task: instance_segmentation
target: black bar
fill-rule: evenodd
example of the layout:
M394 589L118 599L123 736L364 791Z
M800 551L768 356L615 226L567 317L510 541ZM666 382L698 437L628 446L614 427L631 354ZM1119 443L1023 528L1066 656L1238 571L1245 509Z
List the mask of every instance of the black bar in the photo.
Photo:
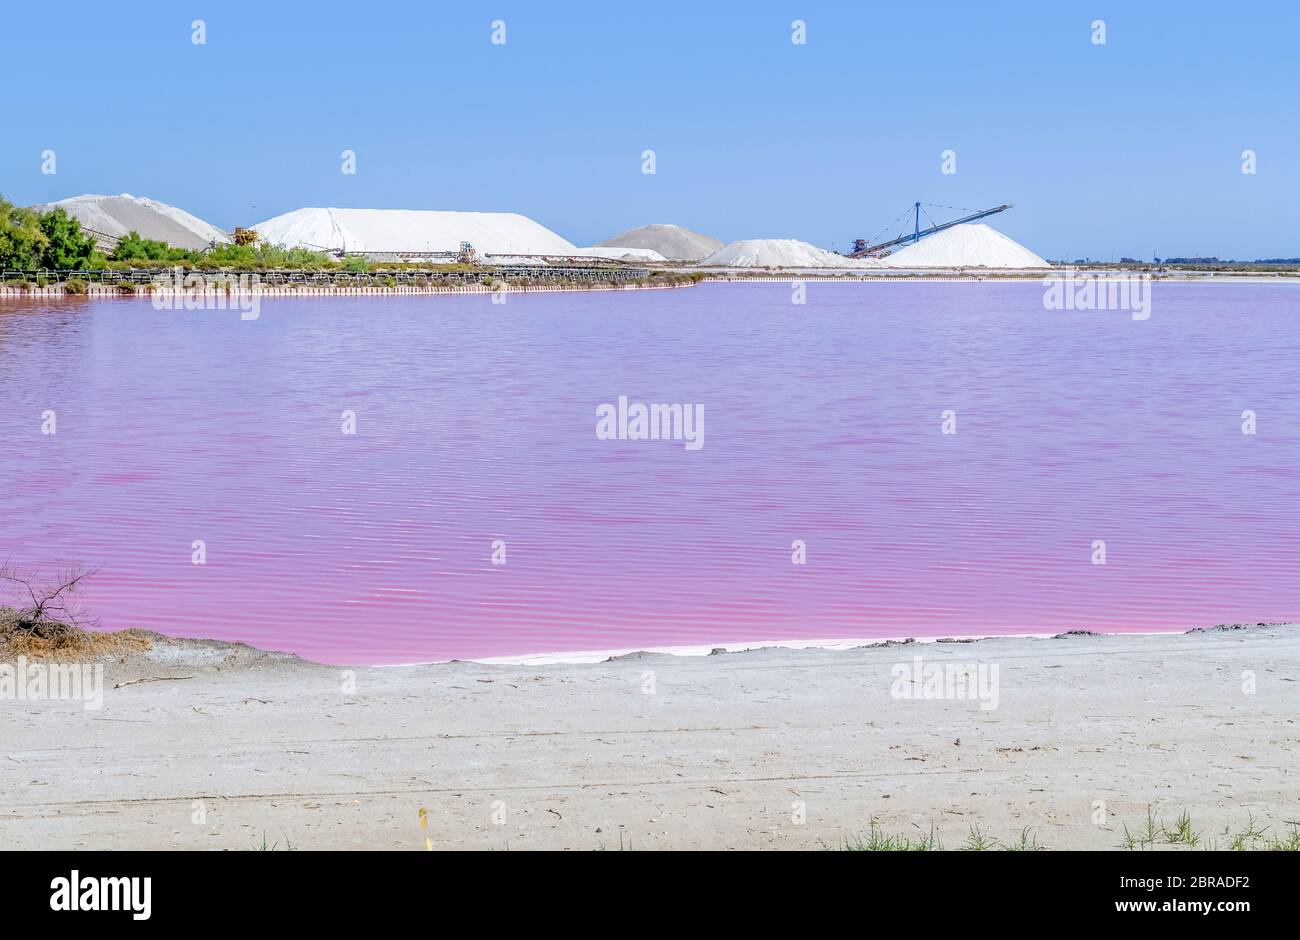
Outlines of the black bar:
M1020 852L826 853L731 853L724 860L699 853L571 853L541 859L540 853L340 853L336 852L136 853L4 853L1 895L8 918L49 920L112 921L127 927L201 925L207 932L227 925L244 929L280 926L335 928L352 917L381 917L384 922L437 925L450 916L533 908L538 929L600 918L611 925L665 918L682 925L693 922L702 906L737 923L783 913L811 919L828 914L857 917L863 929L874 930L883 922L909 924L920 932L974 932L1034 924L1050 930L1102 922L1184 925L1193 920L1228 930L1255 914L1279 924L1290 915L1297 867L1294 854L1279 852ZM121 911L54 910L51 904L69 906L74 869L81 899L93 904L101 894L99 877L148 879L148 920L142 920L145 881L133 896L117 881Z

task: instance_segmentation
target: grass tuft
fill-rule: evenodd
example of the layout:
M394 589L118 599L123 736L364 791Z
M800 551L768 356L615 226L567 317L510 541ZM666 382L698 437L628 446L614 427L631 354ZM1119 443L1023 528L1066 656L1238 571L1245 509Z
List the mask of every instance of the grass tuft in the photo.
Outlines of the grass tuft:
M997 840L987 837L981 830L977 824L971 824L969 834L964 849L967 851L987 851L993 849L997 844Z
M294 847L291 843L286 835L284 838L284 844L281 848L279 841L268 844L267 836L265 830L262 833L261 842L259 846L254 846L253 851L276 851L280 850L287 851L295 851Z
M1173 830L1163 829L1163 834L1168 844L1184 844L1190 847L1194 847L1201 842L1200 834L1194 831L1188 811L1184 810L1177 820Z
M1029 828L1025 827L1021 832L1017 841L1006 848L1010 851L1041 851L1044 847L1039 844Z
M873 821L865 838L860 836L853 840L845 839L839 848L844 851L893 852L928 851L942 850L942 844L932 826L929 833L914 840L908 836L885 834Z
M1158 814L1148 807L1145 829L1135 834L1123 823L1123 848L1130 850L1142 850L1153 849L1159 844L1192 848L1201 847L1207 850L1218 850L1220 845L1217 839L1205 840L1193 825L1190 813L1184 809L1171 828L1160 822ZM1226 826L1222 833L1231 851L1300 851L1300 824L1292 823L1284 835L1270 835L1268 828L1258 826L1252 814L1248 814L1248 822L1244 829L1234 833Z

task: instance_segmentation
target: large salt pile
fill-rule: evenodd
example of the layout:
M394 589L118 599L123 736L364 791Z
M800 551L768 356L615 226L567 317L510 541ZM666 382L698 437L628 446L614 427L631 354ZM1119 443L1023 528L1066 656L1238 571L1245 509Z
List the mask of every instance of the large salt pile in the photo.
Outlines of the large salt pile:
M627 262L657 262L661 263L667 260L663 255L656 251L643 248L594 246L587 248L580 249L580 255L597 258L617 260Z
M124 194L114 196L85 194L34 208L44 211L57 207L63 208L91 233L110 237L99 241L106 248L116 239L134 230L143 238L161 241L178 248L197 250L206 248L212 243L226 243L231 240L226 232L176 207L151 199Z
M717 239L673 224L650 224L615 235L595 247L621 247L654 251L665 259L680 261L700 261L722 248L724 243Z
M699 266L748 268L752 267L769 268L829 268L878 267L881 263L875 259L851 259L798 240L790 239L759 239L732 242L700 261Z
M316 250L370 253L433 252L456 252L462 242L470 242L480 255L578 255L580 250L562 237L527 217L512 213L329 208L303 208L273 218L254 226L264 241L289 247L303 247Z
M890 267L913 268L938 267L942 268L975 267L1023 269L1050 267L1049 263L1023 246L983 223L962 224L939 232L882 259Z

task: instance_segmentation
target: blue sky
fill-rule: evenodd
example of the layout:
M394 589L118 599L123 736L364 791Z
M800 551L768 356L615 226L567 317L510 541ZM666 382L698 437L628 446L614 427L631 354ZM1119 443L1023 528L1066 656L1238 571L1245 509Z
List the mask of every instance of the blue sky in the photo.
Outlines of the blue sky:
M1048 258L1210 254L1241 258L1300 255L1300 3L1027 2L880 4L868 2L632 3L256 3L174 0L168 3L9 5L3 17L12 97L0 143L0 193L24 205L89 192L130 192L171 202L228 229L308 205L519 211L582 245L647 222L676 222L722 238L795 237L836 249L880 231L915 200L963 208L1015 203L993 225ZM344 149L357 152L357 174L339 172ZM207 45L191 43L192 20L206 21ZM790 42L795 18L807 22L806 46ZM957 173L941 174L941 152L955 150ZM40 173L44 150L57 153L57 174ZM1240 172L1245 149L1257 153L1257 174ZM506 44L490 43L495 19L506 21ZM656 174L640 172L645 149L656 151ZM1096 19L1106 21L1106 45L1090 41Z

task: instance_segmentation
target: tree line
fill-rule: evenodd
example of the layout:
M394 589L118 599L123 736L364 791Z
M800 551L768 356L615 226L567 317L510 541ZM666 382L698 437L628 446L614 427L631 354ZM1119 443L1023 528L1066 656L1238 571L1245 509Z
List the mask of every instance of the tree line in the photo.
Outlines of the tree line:
M60 207L44 212L15 206L0 196L0 269L19 270L49 269L56 270L84 270L92 267L97 251L93 237L83 232L79 222Z
M78 220L60 206L45 211L15 206L0 196L0 270L23 271L53 270L66 271L99 270L131 265L154 266L165 264L183 264L194 267L232 267L244 269L292 268L297 269L328 269L344 267L355 270L366 270L365 261L356 257L341 263L323 253L262 243L255 245L218 244L206 250L193 250L175 247L162 241L147 239L132 231L121 237L110 254L104 254L97 246L94 237L83 230Z

